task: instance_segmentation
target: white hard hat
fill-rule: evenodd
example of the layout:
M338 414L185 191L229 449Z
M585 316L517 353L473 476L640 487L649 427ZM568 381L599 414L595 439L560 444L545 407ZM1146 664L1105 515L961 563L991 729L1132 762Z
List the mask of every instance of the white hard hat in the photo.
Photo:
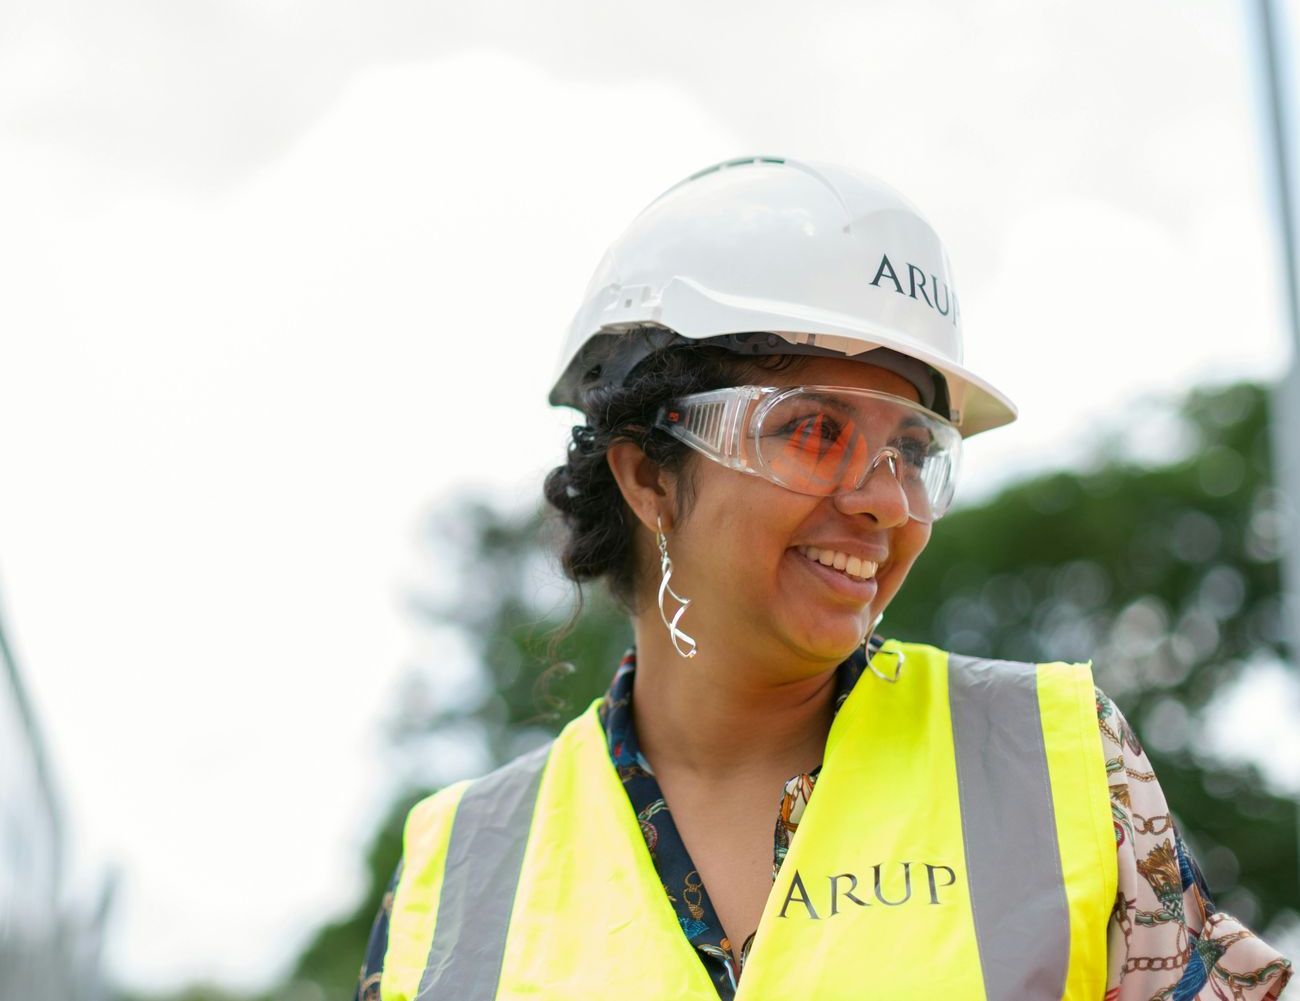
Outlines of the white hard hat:
M683 341L717 343L744 354L803 353L853 357L892 368L920 385L927 377L937 384L923 403L946 414L966 437L1013 421L1017 410L1007 397L962 365L961 315L946 253L936 233L909 201L874 177L841 166L775 157L749 157L721 162L689 176L651 202L608 249L593 275L568 333L550 403L581 408L591 390L622 381L638 362L656 348Z

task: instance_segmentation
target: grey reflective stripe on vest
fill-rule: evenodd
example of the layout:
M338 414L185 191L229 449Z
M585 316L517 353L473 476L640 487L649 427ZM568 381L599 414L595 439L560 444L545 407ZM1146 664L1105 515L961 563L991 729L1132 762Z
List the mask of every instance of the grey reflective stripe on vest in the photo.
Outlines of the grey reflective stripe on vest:
M1069 910L1063 880L1033 664L978 659L953 654L949 658L949 691L956 755L960 803L974 923L988 1001L1032 1001L1061 998L1065 988L1070 948Z
M470 784L462 796L453 819L432 945L416 998L432 1001L490 1001L495 998L503 960L507 933L538 789L553 740Z

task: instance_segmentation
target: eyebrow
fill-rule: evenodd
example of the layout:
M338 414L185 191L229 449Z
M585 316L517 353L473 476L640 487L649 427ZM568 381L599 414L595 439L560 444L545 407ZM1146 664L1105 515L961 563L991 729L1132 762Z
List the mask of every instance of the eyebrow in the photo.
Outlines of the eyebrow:
M801 394L804 398L813 400L823 404L827 405L841 413L855 413L852 409L844 404L839 398L831 395L818 392L806 392Z

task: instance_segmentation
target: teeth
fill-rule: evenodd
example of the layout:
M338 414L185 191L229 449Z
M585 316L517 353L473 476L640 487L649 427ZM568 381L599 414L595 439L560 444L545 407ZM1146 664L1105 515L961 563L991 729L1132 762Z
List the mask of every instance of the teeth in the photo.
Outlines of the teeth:
M819 549L811 546L800 547L800 552L808 558L823 565L840 571L851 577L864 580L874 577L879 565L839 551Z

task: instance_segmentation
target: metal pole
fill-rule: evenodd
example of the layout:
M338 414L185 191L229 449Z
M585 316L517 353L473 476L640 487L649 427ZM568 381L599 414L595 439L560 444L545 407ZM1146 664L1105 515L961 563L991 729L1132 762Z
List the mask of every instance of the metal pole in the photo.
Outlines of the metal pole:
M1300 290L1297 286L1297 254L1294 209L1291 187L1292 160L1288 124L1288 115L1281 78L1282 74L1281 43L1278 39L1272 10L1273 0L1258 0L1269 106L1268 122L1271 128L1271 146L1274 154L1276 190L1285 266L1284 282L1287 294L1288 314L1294 348L1300 353Z
M1300 289L1297 282L1296 226L1291 187L1292 158L1282 77L1282 56L1270 0L1257 0L1268 97L1268 120L1273 158L1278 221L1282 240L1285 290L1292 348L1290 366L1273 394L1271 429L1276 484L1285 498L1286 544L1281 561L1281 591L1283 627L1293 671L1300 671ZM1300 849L1300 802L1297 802L1298 853Z
M60 891L64 867L63 851L65 847L62 814L40 729L28 699L17 663L5 634L3 615L0 613L0 669L7 678L9 697L16 708L18 717L24 729L24 734L41 800L54 840L52 845L53 869L51 876L56 892Z
M1300 288L1297 284L1297 244L1292 187L1292 155L1282 76L1282 51L1276 28L1272 0L1257 0L1268 104L1267 122L1271 147L1278 222L1283 254L1283 283L1286 293L1288 322L1291 334L1292 354L1287 373L1277 387L1273 399L1272 439L1277 485L1287 499L1287 545L1282 560L1283 617L1287 635L1289 658L1293 667L1300 666Z

